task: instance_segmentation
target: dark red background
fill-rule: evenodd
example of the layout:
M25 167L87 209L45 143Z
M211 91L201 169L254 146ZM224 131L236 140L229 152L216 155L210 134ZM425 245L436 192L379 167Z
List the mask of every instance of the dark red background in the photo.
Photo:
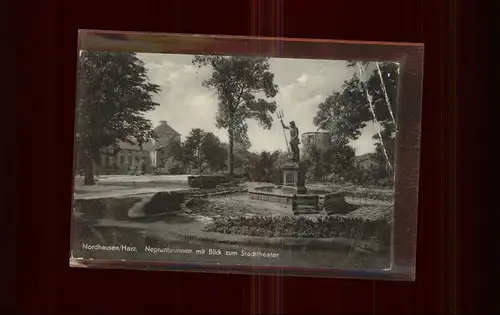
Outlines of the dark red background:
M12 177L7 186L7 215L3 221L14 236L3 237L2 259L10 265L3 269L7 276L7 295L1 307L14 314L139 314L156 312L165 314L196 313L346 314L350 313L397 314L431 314L458 311L470 313L476 310L479 286L479 273L473 268L482 262L476 233L478 224L468 211L486 206L485 200L478 197L483 191L478 169L484 163L477 147L484 124L480 115L487 106L486 95L479 91L479 82L487 57L479 55L485 35L477 23L485 13L466 1L441 0L327 1L170 1L54 1L13 2L5 11L13 21L13 26L4 30L7 45L15 42L20 47L6 51L10 55L4 73L12 87L5 90L13 96L12 100L3 102L2 107L14 112L2 116L9 146L7 152L15 154L14 159L8 162L6 175ZM426 42L423 117L417 275L416 283L258 276L69 269L68 264L71 181L72 134L77 33L78 28L168 32L276 36ZM456 127L470 127L472 123L476 128L463 128L456 134ZM462 110L471 105L475 110Z

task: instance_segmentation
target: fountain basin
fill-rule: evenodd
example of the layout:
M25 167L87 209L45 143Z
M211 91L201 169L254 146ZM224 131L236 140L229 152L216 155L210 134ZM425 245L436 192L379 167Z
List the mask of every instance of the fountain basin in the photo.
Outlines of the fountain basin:
M292 207L294 214L314 214L324 210L329 214L344 214L353 211L355 207L345 201L345 194L342 192L335 192L326 190L308 189L306 193L302 194L295 193L284 190L283 191L281 186L264 186L260 187L257 187L249 191L249 199L266 201L292 205Z
M263 187L259 187L249 190L249 195L250 199L268 201L279 203L288 204L292 204L294 194L290 193L286 193L276 186L265 186Z

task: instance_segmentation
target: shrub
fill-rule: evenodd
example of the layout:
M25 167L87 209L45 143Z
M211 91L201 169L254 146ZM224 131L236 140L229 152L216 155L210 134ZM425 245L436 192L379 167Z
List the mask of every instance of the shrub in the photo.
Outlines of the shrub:
M165 172L164 168L156 166L152 168L152 173L155 175L161 175L165 174Z
M169 166L167 170L167 173L171 175L177 175L185 173L185 169L181 162L177 162L179 163L174 163L174 164Z

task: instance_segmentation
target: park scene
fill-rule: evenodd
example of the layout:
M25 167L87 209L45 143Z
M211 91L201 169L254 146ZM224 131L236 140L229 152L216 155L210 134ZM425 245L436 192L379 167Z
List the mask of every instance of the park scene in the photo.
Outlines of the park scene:
M389 268L393 211L398 68L396 63L353 61L315 60L215 55L179 55L81 51L79 57L75 127L74 164L74 190L72 216L72 258L218 263L233 265L260 265L384 269ZM106 246L124 246L135 250L88 250Z

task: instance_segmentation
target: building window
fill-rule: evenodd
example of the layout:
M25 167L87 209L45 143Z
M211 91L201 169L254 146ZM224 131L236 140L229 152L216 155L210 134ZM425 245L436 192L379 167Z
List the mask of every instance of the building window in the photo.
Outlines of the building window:
M132 165L132 156L129 155L128 158L128 164L131 165Z
M121 155L120 158L120 165L124 165L125 163L125 156Z

